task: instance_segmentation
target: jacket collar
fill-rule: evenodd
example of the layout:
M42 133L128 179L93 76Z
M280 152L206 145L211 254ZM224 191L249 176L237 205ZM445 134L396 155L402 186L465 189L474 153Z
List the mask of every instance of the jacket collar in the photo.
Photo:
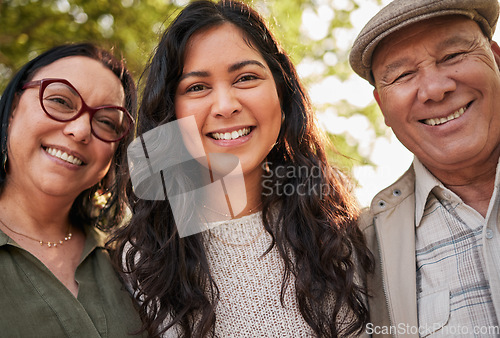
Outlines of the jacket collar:
M5 245L8 244L14 244L14 241L6 234L1 230L0 231L0 247Z
M415 172L412 164L406 173L402 176L394 183L388 187L379 192L373 199L371 203L370 209L374 216L382 212L384 212L393 208L399 204L409 196L414 194L415 190Z
M410 327L418 327L416 288L415 233L415 220L414 216L415 206L415 173L412 165L406 173L392 185L379 193L372 202L371 206L374 217L374 224L377 235L384 289L389 306L389 313L392 325L403 325Z
M415 224L417 228L420 224L423 216L427 201L432 191L438 198L451 199L459 203L463 203L462 199L451 190L444 186L444 184L440 181L415 157L413 163L415 174L415 198L416 202L415 209ZM496 168L495 185L494 192L490 201L488 212L486 218L487 220L491 213L492 209L495 204L500 186L500 158Z
M415 224L417 228L420 223L423 216L427 200L431 192L435 187L439 187L444 188L441 182L430 173L419 160L415 156L413 163L415 174Z

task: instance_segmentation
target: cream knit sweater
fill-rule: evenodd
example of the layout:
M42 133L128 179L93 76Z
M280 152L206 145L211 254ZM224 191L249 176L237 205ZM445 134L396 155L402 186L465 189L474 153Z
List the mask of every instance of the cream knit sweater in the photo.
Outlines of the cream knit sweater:
M215 332L217 337L308 337L313 336L313 332L304 320L298 309L293 280L289 285L285 297L285 308L280 301L281 285L284 268L283 263L276 248L263 257L262 256L271 243L271 236L264 230L261 212L238 219L210 224L211 230L205 234L208 238L207 253L212 275L220 291L220 299L216 309L216 317Z
M220 293L220 298L216 308L215 336L219 338L234 337L314 337L314 333L303 318L298 308L293 277L290 281L284 299L284 307L280 301L281 287L284 268L283 261L275 247L266 255L262 256L271 243L271 236L264 230L261 211L238 219L209 224L210 231L205 232L207 255L213 277ZM179 337L175 327L166 332L165 337ZM368 337L365 333L359 337Z

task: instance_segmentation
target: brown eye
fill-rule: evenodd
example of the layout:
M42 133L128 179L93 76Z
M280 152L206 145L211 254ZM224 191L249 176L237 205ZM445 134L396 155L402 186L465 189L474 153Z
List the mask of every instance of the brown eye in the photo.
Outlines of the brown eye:
M451 60L463 54L464 53L454 53L446 55L443 59L443 61L446 61Z
M69 99L62 96L52 96L44 98L43 103L43 104L45 108L53 110L64 113L68 112L70 113L77 109L76 104Z
M235 82L243 82L257 79L257 77L253 75L245 75L241 77Z
M413 72L407 71L409 72L405 72L398 76L396 78L392 83L397 82L403 79L408 76L413 74Z
M207 88L203 85L197 84L192 86L187 89L187 92L196 92L201 91Z

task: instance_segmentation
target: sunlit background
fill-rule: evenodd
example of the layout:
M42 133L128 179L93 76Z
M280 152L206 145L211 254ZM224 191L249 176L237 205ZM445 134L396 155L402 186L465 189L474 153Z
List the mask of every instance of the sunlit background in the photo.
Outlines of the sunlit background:
M355 165L353 169L353 176L359 183L356 193L362 206L368 206L375 194L392 183L406 171L413 160L413 156L397 139L387 127L388 135L383 137L376 137L373 127L364 115L358 114L348 118L338 116L334 110L327 111L319 115L320 121L326 130L336 135L345 134L347 139L357 143L360 154L369 158L374 165ZM354 106L362 108L374 102L373 95L373 87L367 82L354 74L344 81L340 81L336 76L330 76L310 87L310 94L314 104L335 103L344 100ZM352 3L347 0L317 1L319 7L317 11L305 10L302 15L303 27L312 39L321 39L328 34L329 21L333 19L333 13L332 8L349 10ZM351 19L352 29L336 30L337 46L348 52L357 35L372 16L391 0L382 0L379 5L370 0L356 1L360 8L351 11ZM306 77L311 72L321 70L313 68L323 66L311 64L305 60L297 66L301 77ZM494 41L500 41L498 29L494 36ZM331 62L335 62L335 55L331 55ZM327 55L326 64L329 61Z
M348 118L339 116L332 110L320 114L319 119L326 130L336 135L345 134L347 139L358 143L358 150L360 154L369 158L374 165L355 165L352 174L359 184L356 193L361 206L367 206L376 193L396 180L409 166L414 156L396 139L392 132L387 136L377 138L370 122L364 115L358 114ZM369 83L353 73L347 80L343 81L334 76L327 77L321 82L310 87L311 98L315 104L334 103L344 100L354 106L361 108L373 103L373 88ZM336 30L337 46L348 52L354 40L363 27L375 13L391 1L385 0L380 4L367 0L365 1L357 1L359 8L351 11L351 22L353 29ZM333 13L330 1L318 1L319 8L317 12L305 10L302 17L303 27L312 39L322 39L328 33L329 21L333 19ZM308 76L315 66L308 64L307 60L298 65L299 74L303 77ZM344 0L335 0L332 5L336 8L344 8L348 10L352 3Z
M354 74L347 63L348 53L355 38L365 24L377 11L390 2L389 0L241 0L250 4L268 20L273 31L297 65L298 72L308 89L320 122L340 152L348 156L348 161L341 163L346 157L336 157L334 152L328 153L342 168L351 173L357 183L356 193L362 206L368 206L374 195L397 179L409 166L414 157L399 142L385 125L373 98L371 85ZM92 41L106 48L115 47L126 59L128 67L137 80L158 41L160 34L188 0L117 0L99 1L77 0L0 0L0 93L17 69L27 61L47 49L58 44L79 41Z

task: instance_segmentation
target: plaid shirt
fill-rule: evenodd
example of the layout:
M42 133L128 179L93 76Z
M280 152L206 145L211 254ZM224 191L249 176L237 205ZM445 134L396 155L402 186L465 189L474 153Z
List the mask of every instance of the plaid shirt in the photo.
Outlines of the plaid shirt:
M416 257L417 295L420 336L500 337L499 321L500 309L500 268L499 193L499 165L496 176L495 187L486 218L467 205L455 194L435 178L416 158L414 164L416 179Z

